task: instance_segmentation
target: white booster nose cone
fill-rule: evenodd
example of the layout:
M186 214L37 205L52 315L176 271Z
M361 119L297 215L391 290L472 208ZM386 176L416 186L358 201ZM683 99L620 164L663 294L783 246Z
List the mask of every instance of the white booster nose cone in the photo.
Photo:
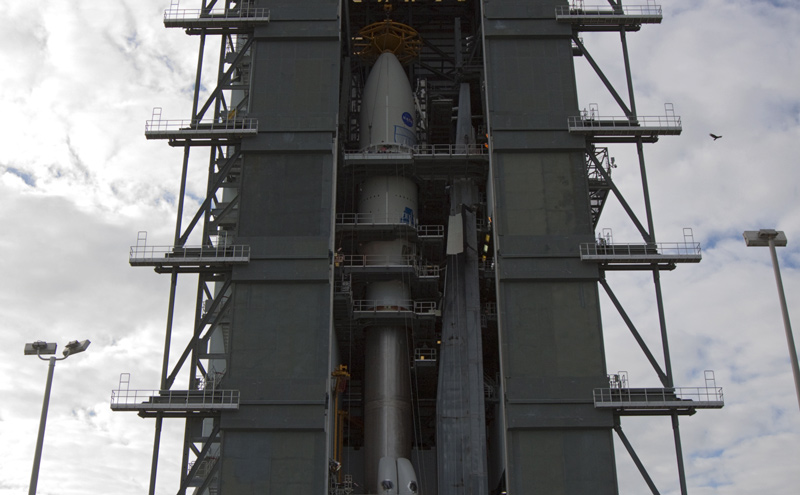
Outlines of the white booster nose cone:
M362 97L360 120L360 145L362 149L386 147L386 151L395 150L399 147L410 147L416 145L416 126L413 93L402 65L394 54L387 52L380 55L373 67L367 79Z

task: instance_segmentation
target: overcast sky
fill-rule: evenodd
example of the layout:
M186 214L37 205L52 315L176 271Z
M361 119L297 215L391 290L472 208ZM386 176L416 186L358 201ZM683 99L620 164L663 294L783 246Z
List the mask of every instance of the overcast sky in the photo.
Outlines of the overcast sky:
M182 152L143 138L144 124L156 105L164 108L164 118L188 118L198 40L161 24L167 0L4 2L0 22L0 109L0 194L3 198L0 268L6 283L0 288L1 338L0 383L0 495L27 493L48 364L21 353L25 342L92 339L90 350L56 365L39 486L40 495L147 494L154 422L129 413L110 413L109 398L123 371L132 373L131 388L158 388L167 307L168 277L128 266L128 251L139 231L147 231L151 243L171 244ZM682 136L665 136L645 150L657 238L661 242L683 241L686 227L703 247L703 261L661 275L676 386L704 386L703 370L713 369L725 396L725 407L680 419L689 490L692 495L796 494L800 481L800 419L768 248L746 248L740 232L762 228L784 229L790 244L778 252L791 316L800 317L800 176L797 149L800 138L800 5L793 0L675 0L664 3L664 21L628 35L639 116L664 115L664 103L672 103L683 124ZM679 494L670 419L623 418L622 426L663 494ZM632 386L656 386L658 380L620 318L603 295L608 373L627 370ZM651 275L611 273L608 281L654 352L661 356ZM181 422L165 420L158 493L175 493L179 481ZM587 47L620 91L625 94L619 35L583 35ZM643 219L638 161L630 146L611 147L618 166L611 175ZM601 115L622 115L584 59L575 59L581 108L597 102ZM620 442L616 442L621 494L648 493L647 487ZM599 227L612 229L615 242L637 241L636 232L616 202L609 201ZM189 194L202 198L205 166L197 163L190 177ZM195 288L190 276L181 279L179 300L189 302ZM191 306L175 321L178 331L189 331ZM712 142L709 132L724 136Z

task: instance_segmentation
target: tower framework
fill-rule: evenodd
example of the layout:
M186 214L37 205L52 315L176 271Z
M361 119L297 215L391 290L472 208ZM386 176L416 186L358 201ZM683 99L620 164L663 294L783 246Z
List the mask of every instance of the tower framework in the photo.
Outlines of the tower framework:
M237 493L618 494L613 435L617 434L653 493L659 492L621 427L625 415L657 415L671 418L681 493L686 493L678 417L724 404L710 373L703 388L675 387L661 292L661 273L701 259L700 248L687 231L682 242L656 243L644 158L644 145L681 132L681 122L668 104L660 117L636 112L626 35L663 19L658 5L626 6L613 0L599 7L557 0L458 0L391 2L360 0L202 0L199 9L182 9L176 0L164 14L164 24L200 39L193 107L189 120L164 120L157 108L144 134L185 150L174 241L169 246L150 246L143 232L131 250L130 263L170 275L171 285L162 378L158 391L115 390L111 407L156 419L150 493L155 494L161 425L166 418L186 419L179 493ZM624 375L607 375L600 310L601 287L620 314L655 371L659 387L631 388ZM652 272L662 347L660 356L650 350L606 278L620 269ZM643 214L637 215L611 177L609 146L635 145L645 200ZM626 86L622 93L613 86L580 37L582 31L617 33L622 43ZM602 116L593 105L580 111L573 63L589 63L620 108L621 116ZM198 278L195 322L188 342L172 342L177 280L188 275ZM643 238L641 243L616 244L608 232L596 232L598 221L612 193ZM184 211L190 154L209 153L206 197L194 212ZM217 50L216 88L201 85L207 53ZM392 84L374 83L385 70Z

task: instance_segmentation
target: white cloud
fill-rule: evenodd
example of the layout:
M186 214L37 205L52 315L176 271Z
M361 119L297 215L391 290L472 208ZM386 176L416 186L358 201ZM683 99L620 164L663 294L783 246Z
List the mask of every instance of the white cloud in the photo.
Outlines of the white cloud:
M0 292L5 321L0 333L6 348L0 370L6 378L0 385L5 400L0 404L0 440L7 452L0 467L0 493L25 493L29 482L47 364L20 353L24 343L40 339L66 344L69 340L89 338L93 342L88 351L56 365L38 493L80 494L109 493L144 493L148 485L154 423L130 415L110 413L109 398L121 372L134 372L133 382L143 389L158 386L169 279L127 266L128 249L139 230L148 230L152 239L170 243L182 152L144 140L143 129L152 107L160 104L180 117L186 109L195 63L180 50L196 50L196 43L179 32L168 32L159 26L164 4L159 1L117 3L43 1L35 4L12 3L0 19L0 60L7 69L0 74L0 101L7 117L0 125L5 144L0 159L0 191L5 201L0 265L6 282ZM164 456L160 468L174 474L160 481L160 488L175 491L180 456ZM164 448L178 452L182 426L176 423L165 425ZM185 316L179 314L178 325L186 325Z

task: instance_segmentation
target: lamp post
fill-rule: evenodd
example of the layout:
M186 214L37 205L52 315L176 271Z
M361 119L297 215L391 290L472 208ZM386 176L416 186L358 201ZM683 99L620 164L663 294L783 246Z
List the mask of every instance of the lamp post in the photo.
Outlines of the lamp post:
M62 358L57 358L53 356L45 358L41 355L52 355L56 353L57 344L41 341L25 344L24 355L37 355L41 361L49 361L49 367L40 421L36 447L28 495L35 495L38 481L38 475L43 445L44 435L55 362L65 359L71 355L85 351L90 344L89 340L80 341L75 340L68 343L65 347Z
M774 272L778 290L786 336L792 368L798 404L800 407L800 368L789 317L775 246L787 246L787 239L784 232L771 229L762 229L758 231L746 231L742 233L747 246L768 246L770 249Z

